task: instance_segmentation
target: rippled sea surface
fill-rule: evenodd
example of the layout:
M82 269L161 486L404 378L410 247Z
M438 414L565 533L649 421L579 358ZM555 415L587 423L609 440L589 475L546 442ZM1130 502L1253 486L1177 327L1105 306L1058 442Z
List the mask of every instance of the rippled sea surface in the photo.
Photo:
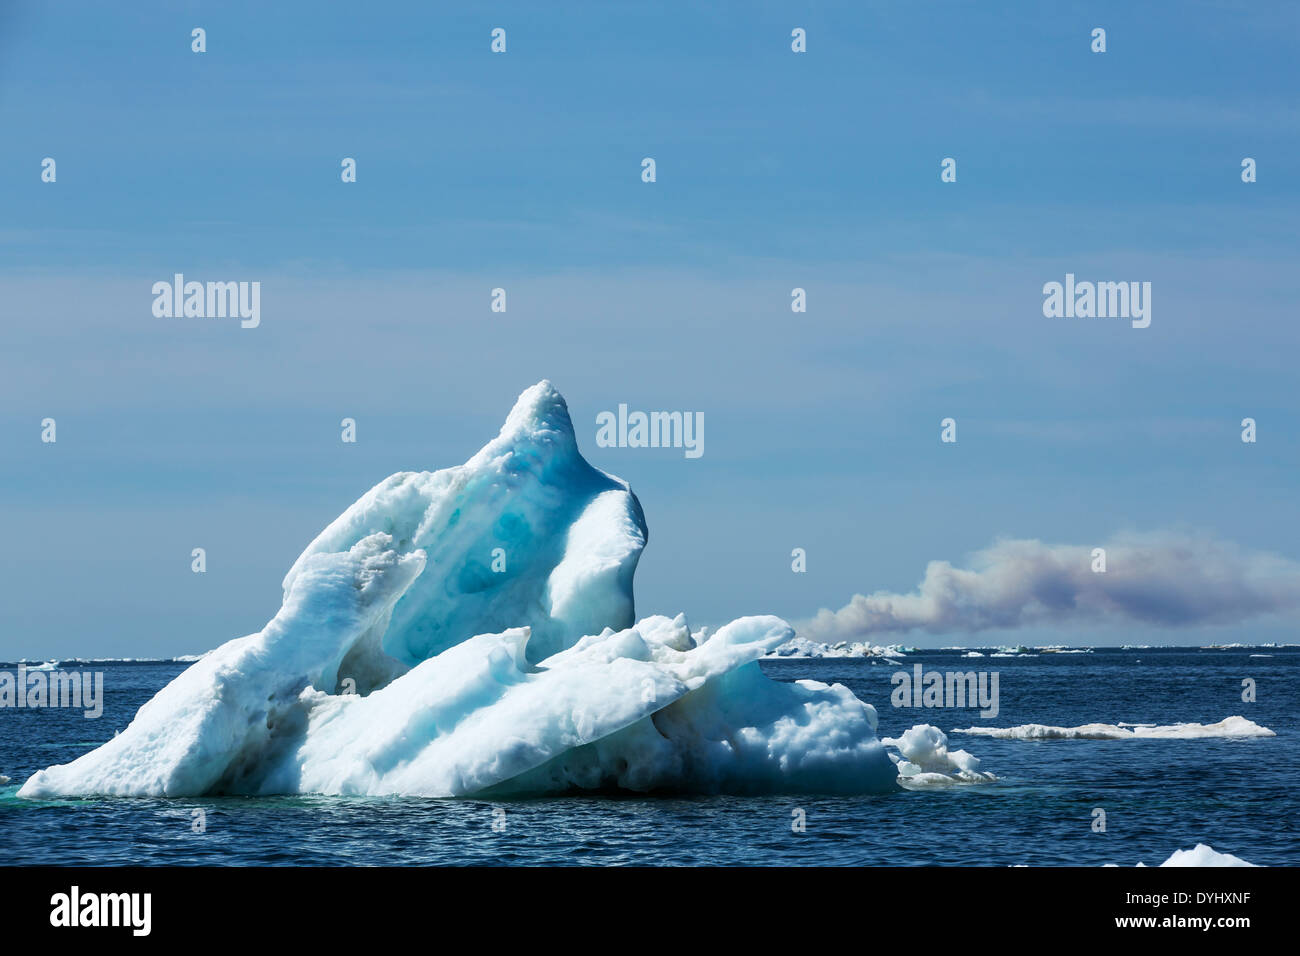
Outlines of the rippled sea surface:
M1300 865L1300 648L1098 650L1093 653L962 659L960 652L922 651L898 661L856 659L764 661L769 677L844 683L879 711L881 736L892 736L919 722L949 730L978 725L1215 722L1237 713L1277 732L1274 738L1240 740L1005 741L953 734L950 746L967 748L1001 779L995 784L873 797L580 795L489 804L473 800L327 798L323 797L27 801L14 794L34 770L71 760L126 727L138 707L187 665L176 663L62 664L62 668L105 672L104 716L89 721L78 711L0 709L0 772L13 780L0 788L0 860L13 864L437 865L442 864L988 865L1159 864L1173 851L1204 843L1262 865ZM893 708L890 675L919 663L928 670L997 671L1001 713L983 721L976 710ZM1258 701L1242 703L1242 679L1255 680ZM1093 832L1094 808L1106 811L1106 832ZM791 832L796 810L806 817L806 832ZM205 832L192 830L201 809ZM504 810L504 831L493 829Z

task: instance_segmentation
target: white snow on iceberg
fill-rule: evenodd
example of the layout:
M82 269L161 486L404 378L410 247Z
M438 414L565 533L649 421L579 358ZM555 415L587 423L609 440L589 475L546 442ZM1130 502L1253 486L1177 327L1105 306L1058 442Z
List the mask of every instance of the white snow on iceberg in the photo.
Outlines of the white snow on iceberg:
M896 788L897 770L876 736L876 711L839 684L772 682L759 671L758 659L791 639L794 631L777 617L747 617L693 636L683 616L634 621L633 576L647 533L639 502L625 483L593 468L581 457L564 400L548 382L524 391L497 437L464 465L435 472L399 473L378 484L326 528L305 550L284 578L284 605L261 632L226 643L198 660L143 706L123 733L70 763L37 772L20 789L20 797L307 793L445 796L537 793L612 787L727 792L883 792Z
M592 636L530 668L525 662L526 629L479 636L448 650L365 698L304 691L309 717L304 743L266 777L259 790L355 794L410 794L539 793L581 788L724 790L787 789L854 792L875 787L885 766L872 711L840 686L776 683L763 676L753 661L789 635L789 626L775 617L747 617L726 625L696 647L682 615L675 620L650 618L629 629Z
M1240 716L1230 716L1214 724L1180 723L1165 726L1145 724L1110 724L1094 723L1069 728L1038 724L1029 724L1008 728L973 727L964 729L954 729L952 733L987 736L992 738L1026 740L1071 739L1098 740L1151 739L1185 739L1274 737L1275 732Z

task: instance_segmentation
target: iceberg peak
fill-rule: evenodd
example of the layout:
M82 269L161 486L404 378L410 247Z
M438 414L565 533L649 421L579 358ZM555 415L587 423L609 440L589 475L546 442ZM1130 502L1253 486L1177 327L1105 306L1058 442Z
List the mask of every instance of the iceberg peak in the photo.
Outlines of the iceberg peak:
M506 438L526 431L537 432L554 431L566 437L574 438L574 431L566 402L560 393L549 380L544 379L522 391L509 412L498 438Z
M585 464L578 450L576 435L564 398L549 380L544 379L522 392L511 409L498 435L467 462L467 466L479 465L496 458L515 455L530 456L543 455L548 458L577 459Z
M529 660L540 660L605 627L626 628L634 622L633 574L648 536L642 509L627 483L595 469L581 456L565 400L545 379L521 393L498 436L462 465L434 472L402 472L383 480L337 518L308 546L283 580L286 595L310 555L347 550L368 534L389 533L399 554L425 550L428 566L398 603L382 634L366 634L349 665L362 691L381 686L399 673L474 635L530 626Z

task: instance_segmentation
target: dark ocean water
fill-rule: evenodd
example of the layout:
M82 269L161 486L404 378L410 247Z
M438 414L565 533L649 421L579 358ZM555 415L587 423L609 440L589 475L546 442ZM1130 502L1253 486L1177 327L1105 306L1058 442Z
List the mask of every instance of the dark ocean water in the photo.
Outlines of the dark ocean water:
M1300 865L1300 648L1241 649L1101 649L1089 654L962 659L959 652L920 651L899 662L859 659L765 661L769 677L844 683L879 711L881 736L894 736L916 723L932 723L944 730L977 725L1215 722L1237 713L1277 732L1277 737L1243 740L1005 741L953 734L949 745L970 750L1001 780L994 784L872 797L769 796L765 797L602 795L498 802L422 799L282 798L18 800L17 787L36 769L69 761L126 727L138 707L187 665L176 663L63 664L65 670L104 671L104 716L87 721L78 710L0 710L0 772L13 780L0 788L0 863L120 866L124 864L342 865L484 864L961 865L1159 864L1174 851L1203 843L1263 865ZM998 671L1001 713L983 722L975 709L896 709L890 706L890 674L920 662L927 670ZM1256 681L1258 701L1242 703L1242 679ZM1093 809L1106 810L1106 833L1092 832ZM805 812L806 832L792 833L793 811ZM494 808L504 809L505 831L493 830ZM192 830L195 810L203 811L204 833Z

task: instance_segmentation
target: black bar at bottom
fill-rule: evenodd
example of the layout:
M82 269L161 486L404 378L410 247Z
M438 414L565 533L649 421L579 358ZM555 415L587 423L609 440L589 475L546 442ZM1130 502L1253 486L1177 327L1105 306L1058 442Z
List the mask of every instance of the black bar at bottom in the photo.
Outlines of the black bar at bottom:
M1294 869L986 868L773 869L503 868L10 868L2 869L6 945L30 938L111 937L127 945L149 941L239 943L299 943L333 939L342 945L394 931L481 933L497 947L506 939L572 933L575 946L584 940L708 934L713 923L720 935L750 930L769 932L776 923L817 938L849 933L856 939L890 938L922 944L937 937L992 941L1012 933L1051 933L1053 939L1101 938L1181 941L1193 936L1230 944L1262 931L1278 939L1294 925L1296 879Z

